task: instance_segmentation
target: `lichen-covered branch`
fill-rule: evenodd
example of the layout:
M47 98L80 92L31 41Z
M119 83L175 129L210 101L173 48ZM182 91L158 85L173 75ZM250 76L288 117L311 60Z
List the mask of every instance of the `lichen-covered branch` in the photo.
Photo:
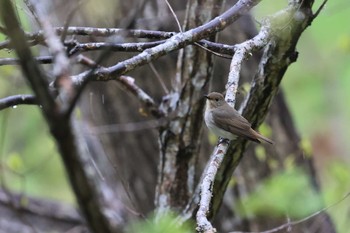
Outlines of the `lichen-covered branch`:
M224 143L220 143L215 149L213 153L210 158L210 160L207 164L207 166L203 173L203 177L201 181L200 186L199 207L196 216L197 228L195 229L199 232L203 232L208 233L216 232L216 229L212 225L208 219L207 216L210 210L210 205L213 194L213 183L218 170L228 149L228 144Z
M252 82L252 87L247 100L243 105L241 109L244 116L251 122L254 128L261 124L268 110L270 104L273 98L277 94L279 84L285 72L290 64L296 60L297 56L295 49L297 43L303 31L309 26L313 16L311 8L314 1L303 1L299 3L291 0L289 6L285 9L266 19L272 34L272 39L265 47L263 55L261 59L258 71ZM216 177L213 190L212 212L211 216L217 212L231 176L243 155L244 150L246 145L246 141L239 139L232 142L225 157Z
M194 172L189 173L188 171L194 171L195 157L198 153L199 140L202 124L202 111L204 106L204 102L201 95L208 81L212 74L212 60L207 51L203 50L189 48L179 53L177 68L177 73L173 83L173 93L169 94L161 106L171 114L175 111L178 118L170 123L166 128L160 130L160 163L158 172L159 176L156 194L156 204L159 210L159 213L170 208L178 210L186 206L188 199L192 196L195 189L194 184ZM175 48L180 48L187 44L189 41L194 42L206 37L222 29L240 17L244 13L260 1L239 1L228 10L214 19L210 20L218 11L212 8L212 5L221 6L222 1L193 1L188 4L187 13L188 11L192 18L185 21L189 24L184 27L195 28L184 32L180 33L169 39L165 43L150 50L150 53L156 55L164 53L164 46L169 47L171 51ZM201 12L194 13L197 7L205 9L207 7L213 16L201 15ZM112 68L116 71L124 72L122 67L117 65ZM163 51L157 51L163 46ZM177 190L184 190L180 193L175 191ZM145 55L139 54L141 59ZM140 65L144 62L140 60ZM205 23L204 19L209 21Z
M207 215L210 211L210 205L213 194L213 187L217 173L227 151L229 144L224 143L224 142L219 142L218 146L215 148L210 160L202 176L200 187L200 197L199 208L197 212L197 230L200 232L215 232L215 230L207 218ZM268 26L264 25L261 29L258 35L253 38L235 46L236 50L231 62L226 89L227 89L226 96L226 100L233 108L235 103L235 98L238 86L242 62L253 52L262 48L267 44L271 34L269 33Z

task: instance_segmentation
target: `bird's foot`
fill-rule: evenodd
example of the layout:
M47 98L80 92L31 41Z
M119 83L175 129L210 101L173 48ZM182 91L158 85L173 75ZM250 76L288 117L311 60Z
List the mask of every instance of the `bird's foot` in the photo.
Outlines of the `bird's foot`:
M218 142L217 146L220 144L225 144L229 145L230 141L229 139L220 137Z

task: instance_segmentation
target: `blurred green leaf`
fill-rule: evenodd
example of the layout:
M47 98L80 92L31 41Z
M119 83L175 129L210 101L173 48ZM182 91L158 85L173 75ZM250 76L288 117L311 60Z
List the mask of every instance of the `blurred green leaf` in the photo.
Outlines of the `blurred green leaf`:
M259 161L265 161L266 159L266 152L264 147L260 145L257 145L255 148L255 154Z
M281 217L287 214L293 218L297 218L304 217L322 208L321 199L313 190L306 175L300 170L294 169L290 171L277 174L264 181L256 190L244 199L239 209L241 213L246 213L247 215L258 216Z
M195 232L195 226L188 223L182 224L184 225L179 225L176 221L176 215L169 212L163 215L159 218L155 219L153 216L150 218L143 221L137 222L132 223L127 229L127 233L190 233Z
M340 51L341 49L341 51L349 53L350 51L350 36L348 35L341 35L338 39L337 44Z
M313 152L311 143L309 139L303 138L299 143L299 145L301 148L304 154L304 156L308 158L312 156Z
M291 154L287 156L286 157L283 162L284 166L287 171L295 169L295 160L296 158L294 154Z
M19 173L23 171L24 167L23 161L21 156L16 152L12 152L14 153L9 154L6 159L6 163L7 167L15 172L17 172Z
M327 181L327 188L324 189L325 197L326 201L330 204L335 202L337 201L350 191L349 189L350 187L350 171L348 165L348 164L340 162L332 162L332 163L328 165L327 169L328 173Z
M272 134L272 130L270 126L268 124L264 123L262 124L261 124L259 128L259 132L263 135L267 137L270 137Z
M208 139L210 144L212 145L216 145L218 140L218 138L215 134L211 133L208 129L207 133L208 131Z
M349 219L349 213L350 199L348 196L346 199L342 200L350 191L350 174L349 165L343 161L339 162L332 162L326 167L326 171L323 178L323 187L324 199L327 206L338 203L327 211L327 212L331 214L333 222L337 228L338 232L348 232L350 228ZM338 201L343 200L340 202Z

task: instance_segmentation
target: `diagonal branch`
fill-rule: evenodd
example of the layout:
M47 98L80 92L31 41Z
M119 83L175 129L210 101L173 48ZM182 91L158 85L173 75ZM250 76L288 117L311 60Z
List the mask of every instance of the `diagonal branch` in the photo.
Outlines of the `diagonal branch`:
M64 232L68 229L80 226L81 230L76 232L86 232L87 228L80 214L75 207L56 202L43 199L27 197L24 193L14 193L0 188L0 215L2 220L0 226L2 232L47 232L51 231L60 232ZM34 230L32 226L28 226L27 222L35 223Z
M237 49L231 64L229 78L226 86L227 90L226 100L233 106L235 102L235 93L237 89L241 63L251 50L254 50L265 46L265 51L260 63L258 72L253 81L250 95L248 95L247 101L243 103L240 112L248 119L252 122L253 127L257 127L263 120L268 110L269 105L277 92L279 84L288 66L296 60L295 46L301 34L309 25L309 21L313 16L311 9L313 3L304 1L301 4L291 1L289 7L268 18L260 32L261 38L254 43L250 45L251 41L236 46ZM229 147L220 143L214 152L203 174L201 182L201 191L200 196L198 191L182 216L186 219L190 216L191 210L194 211L196 207L194 204L199 201L199 209L197 213L197 230L205 232L216 232L208 219L213 217L218 210L230 179L233 172L238 165L243 155L247 142L246 140L239 138L231 143ZM238 51L246 47L250 49ZM215 179L213 179L213 172L215 172Z
M0 99L0 111L6 108L13 107L19 105L37 105L38 103L37 99L32 95L13 95L15 96L10 96Z
M68 57L84 52L92 51L105 50L114 51L121 52L119 51L128 52L142 52L147 49L154 47L163 43L165 41L148 42L126 43L97 42L91 43L79 43L74 41L72 42L66 42L64 46L73 47L69 52ZM234 54L235 47L229 45L218 43L213 42L205 40L201 40L196 43L206 49L207 49L215 55L222 54L226 54L230 56ZM0 58L0 66L9 65L19 65L19 59L15 58ZM34 57L38 64L51 64L53 61L53 56L41 56L39 57ZM222 57L222 55L219 56Z
M113 66L103 69L97 69L91 77L86 75L83 79L90 79L98 78L99 80L104 79L108 79L112 74L112 76L124 74L138 67L157 59L162 56L171 52L177 50L186 46L209 36L217 32L222 30L236 20L243 14L249 10L257 4L261 0L240 0L233 6L221 15L217 17L205 24L196 28L187 31L182 33L179 33L172 37L162 44L152 48L148 49L137 55L133 57L122 62L120 62Z
M96 67L95 69L81 73L76 78L82 86L79 93L81 93L82 89L88 81L92 80L107 81L133 70L138 67L148 63L164 55L181 48L196 41L200 40L223 29L233 22L250 9L257 4L261 0L240 0L232 7L221 15L203 25L185 32L177 34L158 46L148 49L137 55L131 58L118 63L116 65L109 67ZM73 104L69 105L73 107Z
M99 153L99 151L90 151L86 141L83 141L83 137L74 135L83 131L73 130L70 119L61 114L61 106L56 103L50 92L45 78L35 61L30 51L23 32L15 15L13 7L10 0L3 0L0 6L0 14L9 34L9 36L18 55L23 72L26 77L29 81L36 95L38 101L43 107L43 112L55 140L68 175L71 184L81 211L90 227L93 232L101 232L105 233L112 232L117 232L126 215L124 206L117 199L113 190L104 183L100 181L99 177L91 162L90 153Z
M44 74L36 62L32 55L28 45L26 41L25 35L19 24L19 23L14 13L14 10L10 1L2 1L0 9L0 14L3 22L6 27L7 32L11 40L12 46L14 47L17 54L20 60L19 61L23 72L27 78L40 102L46 115L55 112L56 107L57 107L53 98L48 89L48 84Z
M224 140L217 145L203 173L202 179L200 183L200 200L196 218L197 220L197 230L201 232L215 232L215 230L207 218L207 215L210 210L210 205L213 193L213 187L215 178L224 158L229 146ZM242 63L251 53L264 47L268 42L271 36L267 24L261 28L261 29L258 35L253 38L235 46L236 47L236 51L232 59L226 87L227 90L226 97L227 102L234 108L235 98L238 86Z
M295 51L296 45L302 33L309 25L309 19L313 16L311 8L312 6L311 0L308 5L303 1L299 3L291 0L289 6L285 9L268 18L266 23L268 23L272 33L272 39L265 47L263 55L260 62L258 70L253 80L251 89L247 100L242 106L241 111L243 116L249 120L254 128L259 127L268 111L270 103L276 94L281 80L289 65L297 59L297 52ZM212 214L213 216L217 212L228 184L233 172L238 165L243 155L246 145L246 140L239 139L232 142L229 148L217 174L213 188Z
M159 111L159 106L158 106L150 95L149 95L141 88L136 84L135 83L135 79L129 76L118 76L109 80L114 80L120 83L122 87L137 98L147 109L153 116L158 118L164 115L164 114L160 109ZM78 60L79 62L93 68L93 69L97 67L101 69L105 69L104 68L103 66L99 66L92 60L86 57L79 55ZM81 86L84 80L83 79L84 75L75 75L77 76L72 76L72 80L73 84L77 87Z
M131 30L116 28L106 28L84 27L67 27L66 32L64 27L55 27L54 29L56 34L61 36L65 33L65 35L84 36L105 37L118 36L135 38L154 39L167 39L175 35L177 32L169 32L149 30L135 29L134 30L130 29ZM25 33L27 39L30 43L31 46L36 46L34 45L42 44L44 40L44 33L41 29L41 31L34 33ZM10 40L6 40L0 43L0 50L5 48L9 49L13 48L10 43Z

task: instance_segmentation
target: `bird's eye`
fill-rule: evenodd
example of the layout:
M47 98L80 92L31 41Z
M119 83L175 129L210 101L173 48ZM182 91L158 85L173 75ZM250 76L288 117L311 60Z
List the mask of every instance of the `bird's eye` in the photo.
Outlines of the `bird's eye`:
M220 99L216 98L215 101L218 102L219 100Z

